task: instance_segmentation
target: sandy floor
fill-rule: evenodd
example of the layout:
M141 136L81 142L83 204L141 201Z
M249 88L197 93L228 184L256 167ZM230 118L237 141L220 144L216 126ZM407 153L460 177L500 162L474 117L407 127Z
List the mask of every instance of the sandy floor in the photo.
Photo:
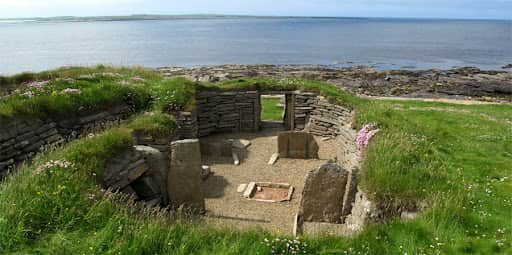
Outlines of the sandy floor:
M320 137L316 138L320 148L319 155L320 159L311 160L279 159L275 165L269 167L267 163L273 153L277 151L277 138L278 130L267 130L257 133L226 134L211 136L203 139L209 142L221 139L238 138L249 139L252 144L243 152L239 152L242 163L238 166L233 165L231 158L209 158L203 155L203 164L210 165L214 173L204 183L204 190L206 198L207 221L224 227L231 226L239 228L260 227L272 232L292 234L294 217L298 212L306 173L317 168L329 159L334 159L337 149L335 140L322 141ZM239 184L252 182L250 181L261 182L288 183L295 187L291 201L276 203L253 201L243 198L241 193L237 193L237 188Z

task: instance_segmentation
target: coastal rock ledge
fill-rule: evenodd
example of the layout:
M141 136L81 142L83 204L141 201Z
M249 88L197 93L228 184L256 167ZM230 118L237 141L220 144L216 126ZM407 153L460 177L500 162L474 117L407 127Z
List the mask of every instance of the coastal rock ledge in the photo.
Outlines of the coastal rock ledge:
M341 88L362 96L393 97L426 98L469 99L512 102L512 72L502 71L487 71L472 67L468 67L446 70L433 69L427 70L399 70L379 71L367 67L335 68L320 66L298 66L256 65L221 65L192 68L174 67L165 67L157 69L165 76L170 77L181 76L195 81L208 82L217 82L232 79L237 79L253 77L286 78L301 78L329 82Z

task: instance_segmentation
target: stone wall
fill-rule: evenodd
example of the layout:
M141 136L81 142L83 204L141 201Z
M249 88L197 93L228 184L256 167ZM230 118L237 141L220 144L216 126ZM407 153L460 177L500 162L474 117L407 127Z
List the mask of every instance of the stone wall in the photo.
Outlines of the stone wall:
M292 118L293 124L291 125L292 129L300 131L305 129L307 122L308 124L308 119L311 113L314 108L313 107L317 101L317 95L313 93L303 92L294 92L291 98L293 107Z
M100 130L119 125L121 121L129 117L131 112L129 106L123 105L109 110L86 116L62 121L44 120L15 120L9 123L0 123L0 178L4 177L11 168L24 161L33 157L36 153L51 149L77 137Z
M331 103L326 99L313 93L305 92L294 92L292 97L294 109L293 118L294 124L292 125L294 130L303 130L315 135L331 137L336 137L344 131L340 130L351 123L352 111L347 108Z
M209 91L203 91L196 94L197 132L197 137L203 137L213 133L222 132L254 132L259 130L260 122L260 113L261 109L259 92L255 91L231 91L227 92Z
M183 112L170 113L176 118L177 126L178 126L174 133L174 137L179 140L180 139L188 139L197 138L198 134L198 130L197 115L195 110L190 112L182 111Z

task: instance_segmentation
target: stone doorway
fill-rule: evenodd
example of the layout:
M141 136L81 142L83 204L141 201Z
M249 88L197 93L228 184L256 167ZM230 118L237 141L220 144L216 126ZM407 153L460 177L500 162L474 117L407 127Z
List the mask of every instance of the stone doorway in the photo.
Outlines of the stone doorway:
M261 109L260 113L261 127L263 129L282 129L289 130L291 129L290 116L293 116L292 110L293 108L291 104L291 95L282 93L283 92L274 93L270 92L269 94L260 94L260 101Z

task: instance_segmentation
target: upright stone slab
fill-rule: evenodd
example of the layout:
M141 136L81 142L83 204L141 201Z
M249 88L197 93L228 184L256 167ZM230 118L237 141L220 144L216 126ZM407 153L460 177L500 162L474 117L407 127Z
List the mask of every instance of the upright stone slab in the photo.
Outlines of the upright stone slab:
M318 153L319 147L315 140L313 135L305 132L281 132L278 137L278 148L279 156L283 158L296 158L301 159L318 158Z
M319 169L311 171L307 174L300 207L299 216L301 222L308 221L318 222L341 223L344 196L347 182L348 172L337 164L333 162L328 162L320 167Z
M167 181L167 177L169 166L168 158L164 156L164 154L157 149L152 147L139 145L134 147L136 150L143 153L147 157L147 162L150 168L147 174L149 179L144 182L150 190L156 191L156 193L161 194L161 201L163 205L167 205L168 203Z
M169 203L173 209L182 208L188 212L199 214L205 212L205 203L201 183L201 158L200 145L198 139L189 139L185 140L179 140L171 143L171 164L168 176L168 191Z

